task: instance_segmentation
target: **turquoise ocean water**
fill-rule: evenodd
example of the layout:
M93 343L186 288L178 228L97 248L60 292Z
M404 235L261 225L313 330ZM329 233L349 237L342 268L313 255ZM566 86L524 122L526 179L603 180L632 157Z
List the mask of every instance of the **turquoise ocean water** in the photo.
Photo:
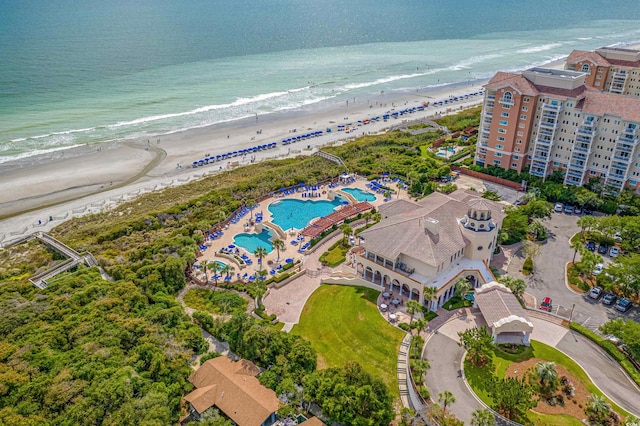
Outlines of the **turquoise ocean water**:
M251 0L236 2L216 0L0 0L0 162L80 144L96 144L125 138L149 136L311 105L325 105L374 94L397 92L488 78L497 70L518 70L562 57L574 49L592 49L605 45L640 42L640 8L629 0L501 0L411 0L399 1L349 0Z

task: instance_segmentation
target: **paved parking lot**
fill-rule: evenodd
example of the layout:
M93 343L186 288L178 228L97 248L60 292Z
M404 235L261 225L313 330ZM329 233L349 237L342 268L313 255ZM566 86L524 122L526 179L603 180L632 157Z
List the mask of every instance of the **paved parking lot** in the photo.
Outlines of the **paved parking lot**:
M524 278L528 285L527 293L535 297L538 304L545 297L551 297L554 305L554 313L580 323L589 328L594 330L610 319L621 317L640 320L640 315L637 308L633 308L625 314L621 314L612 307L607 307L599 301L592 300L586 295L576 294L565 285L565 264L573 259L573 251L569 246L569 239L581 229L577 226L578 216L561 213L553 213L551 218L543 222L549 233L548 241L542 247L541 253L534 263L534 273L530 276L522 275L521 270L524 259L519 251L509 265L508 274L515 277ZM605 265L611 261L608 255L604 255Z

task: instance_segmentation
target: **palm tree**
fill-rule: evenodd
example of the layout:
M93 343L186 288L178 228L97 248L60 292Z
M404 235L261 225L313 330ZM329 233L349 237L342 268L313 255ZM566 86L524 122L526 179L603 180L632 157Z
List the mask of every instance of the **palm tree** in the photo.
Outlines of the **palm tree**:
M438 396L438 401L442 404L444 412L445 411L446 411L448 406L453 405L451 404L455 403L456 399L452 392L451 392L447 390L444 391L439 393Z
M343 236L343 244L345 244L346 246L348 237L349 236L353 234L353 230L350 225L346 224L342 224L340 227L341 232L342 230Z
M247 198L244 202L245 207L248 207L250 211L250 222L253 222L253 208L256 203L254 202L256 201L251 198Z
M430 302L434 301L436 298L436 294L437 296L438 288L434 287L427 286L423 288L424 300ZM429 303L429 309L431 309L431 303Z
M262 259L268 254L267 250L263 247L257 247L254 251L253 255L254 254L259 260L260 268L261 271L263 266L262 262Z
M424 318L419 318L415 320L414 324L419 334L420 333L425 331L429 321Z
M409 325L413 322L413 318L415 313L421 310L421 308L420 303L414 300L409 300L406 305L406 312L410 314L411 316Z
M285 244L283 240L279 239L274 239L272 242L272 246L276 249L277 253L277 258L276 262L278 263L280 259L279 254L280 256L280 251L285 249Z
M555 366L555 362L538 362L536 365L536 370L540 383L542 389L545 394L549 394L556 390L557 384L558 375Z
M365 227L371 219L372 219L373 215L371 211L368 211L364 213L363 212L362 217L365 221Z
M205 262L201 264L201 269L204 274L205 278L205 284L208 283L208 276L207 274L208 266L207 262Z
M585 240L585 232L587 232L591 229L595 227L597 225L598 221L594 216L586 215L588 216L582 216L579 220L578 218L577 224L581 227L582 239L583 243Z
M217 273L223 268L221 268L219 263L215 261L212 261L208 263L209 269L213 276L216 287L217 287L218 281L217 283L218 277Z
M582 240L577 240L570 243L570 249L571 247L574 251L574 253L572 263L575 263L576 256L578 252L583 246L584 241Z
M598 424L602 424L603 420L609 415L610 410L610 406L607 402L603 396L591 394L588 399L587 403L587 407L585 411L592 423Z
M461 277L456 281L455 286L454 294L461 299L463 299L471 289L471 283L465 278Z

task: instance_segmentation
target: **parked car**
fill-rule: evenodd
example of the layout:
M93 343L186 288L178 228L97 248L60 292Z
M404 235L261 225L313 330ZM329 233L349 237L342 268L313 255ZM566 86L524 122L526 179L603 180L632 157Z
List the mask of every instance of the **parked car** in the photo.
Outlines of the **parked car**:
M599 263L595 265L595 268L592 273L594 274L592 275L597 275L601 273L602 273L604 265L601 263Z
M632 303L630 299L626 298L622 298L618 300L618 301L614 307L615 307L615 309L621 312L626 312L632 307Z
M605 244L601 243L598 248L598 253L602 254L606 254L608 250L608 246Z
M582 209L578 206L577 205L574 209L574 214L579 215L583 214L582 213Z
M593 215L593 211L589 209L584 209L583 212L584 215Z
M590 241L586 244L586 248L591 251L594 252L595 252L596 248L596 243L592 241Z
M562 203L556 203L554 207L554 211L558 213L561 213L563 211L564 207Z
M592 287L588 294L588 296L592 299L597 300L603 295L603 291L602 287L598 286L594 286L596 287Z
M610 257L614 257L618 255L619 254L619 250L617 246L612 246L609 250L609 255Z
M573 207L569 205L565 205L564 208L564 212L567 214L572 214L573 212Z
M552 299L548 297L545 297L542 302L540 306L540 309L548 312L551 312L552 308Z
M613 306L617 300L617 296L613 293L607 293L603 296L602 301L602 302L604 305Z

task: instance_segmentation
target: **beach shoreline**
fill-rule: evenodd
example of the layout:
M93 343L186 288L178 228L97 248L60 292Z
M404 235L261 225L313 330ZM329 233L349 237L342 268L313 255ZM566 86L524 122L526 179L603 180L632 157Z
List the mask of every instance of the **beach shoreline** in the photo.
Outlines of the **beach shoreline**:
M480 91L487 80L474 80L433 87L427 87L387 93L381 93L339 104L329 102L307 105L300 108L272 113L153 137L146 140L131 140L78 147L0 164L0 244L16 238L25 233L48 229L74 216L104 210L141 193L181 184L219 171L270 159L309 155L324 146L339 143L367 134L378 134L403 123L430 119L482 104L482 95L471 96L448 105L437 107L432 103ZM193 168L192 163L206 157L217 155L278 141L277 147L226 161ZM369 124L357 126L357 121L425 104L430 104L423 110L394 119L374 121ZM314 130L325 130L332 127L332 132L289 145L281 145L280 140ZM338 125L354 124L356 130L349 133L335 131ZM561 68L565 61L559 60L544 66Z

